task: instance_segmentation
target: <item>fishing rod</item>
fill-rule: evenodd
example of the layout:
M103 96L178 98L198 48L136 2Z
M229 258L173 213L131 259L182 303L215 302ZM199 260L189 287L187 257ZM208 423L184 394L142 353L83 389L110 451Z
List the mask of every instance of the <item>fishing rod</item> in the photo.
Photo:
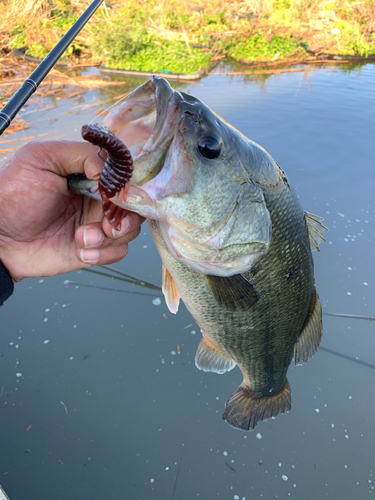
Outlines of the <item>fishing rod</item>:
M8 126L22 107L36 90L40 84L48 74L65 51L82 29L104 0L94 0L68 31L31 74L28 79L24 81L22 85L3 108L0 113L0 136Z

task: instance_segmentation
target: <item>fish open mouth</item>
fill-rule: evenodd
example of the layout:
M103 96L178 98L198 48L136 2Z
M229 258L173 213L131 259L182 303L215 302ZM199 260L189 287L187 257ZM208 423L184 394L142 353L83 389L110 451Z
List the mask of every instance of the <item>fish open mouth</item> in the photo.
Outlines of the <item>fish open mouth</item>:
M169 147L173 139L179 116L179 102L182 98L180 94L172 89L166 80L153 76L144 84L133 91L124 102L110 112L104 120L103 125L110 129L130 150L134 164L134 169L131 183L137 186L141 186L156 176L161 170Z

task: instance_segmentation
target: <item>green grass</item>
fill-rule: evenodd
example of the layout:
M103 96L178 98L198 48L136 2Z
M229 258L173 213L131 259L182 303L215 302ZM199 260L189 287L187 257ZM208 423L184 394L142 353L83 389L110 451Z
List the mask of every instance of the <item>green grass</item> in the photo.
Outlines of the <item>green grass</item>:
M29 47L26 53L29 55L31 55L40 59L44 59L48 53L48 51L45 47L45 46L37 42L36 42L29 46Z
M256 34L245 40L234 41L227 45L227 54L237 60L260 60L280 58L294 54L298 51L303 52L304 50L299 42L293 37L286 38L284 37L273 36L270 40L261 34Z
M26 42L26 33L24 32L26 27L25 25L20 25L14 28L13 28L11 32L10 33L11 38L10 47L13 49L17 49L25 46Z
M135 52L126 57L122 54L116 57L116 50L111 54L111 49L104 60L104 64L108 67L129 70L169 73L179 73L190 74L195 73L207 68L210 64L212 55L210 52L197 49L191 48L189 53L187 45L181 42L172 42L160 41L151 39L146 42L142 41Z
M191 47L186 43L178 41L168 41L150 34L142 25L136 12L133 12L133 17L126 21L120 17L109 23L100 23L92 31L93 40L92 49L93 55L107 67L120 69L152 72L179 73L191 74L206 68L210 65L213 53Z
M374 45L375 37L373 33L372 38L373 42L368 42L364 36L360 31L359 26L349 22L345 20L341 20L335 23L335 28L339 30L340 40L340 48L342 53L347 54L358 54L362 56L367 56L375 53L375 43Z

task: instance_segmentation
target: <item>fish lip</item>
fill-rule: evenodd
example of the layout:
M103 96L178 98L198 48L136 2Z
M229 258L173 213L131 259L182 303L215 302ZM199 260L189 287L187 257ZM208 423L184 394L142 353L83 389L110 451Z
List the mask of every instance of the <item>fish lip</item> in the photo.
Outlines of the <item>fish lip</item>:
M153 143L156 143L161 134L166 117L168 105L171 98L175 93L175 92L166 80L160 77L153 75L140 87L136 89L134 96L143 91L146 95L150 90L154 95L155 101L151 108L156 110L156 117L150 137L146 144L147 145L151 139ZM129 94L129 99L131 100L133 94ZM142 153L145 149L143 147ZM138 154L134 159L138 157Z
M180 119L179 102L181 98L180 94L172 89L167 81L159 77L153 76L147 83L154 95L156 116L151 135L143 146L139 154L133 157L134 169L132 178L134 185L141 186L153 179L158 175L163 168L168 151L174 137Z
M152 85L154 89L156 102L156 118L153 130L153 134L154 140L158 138L162 131L165 120L167 116L168 106L172 97L176 95L176 93L165 79L158 77L154 75L150 78Z
M142 215L153 218L159 218L154 201L146 190L141 188L146 184L153 181L163 168L168 151L176 132L181 117L180 104L183 99L180 93L174 90L165 79L153 75L142 85L133 90L119 106L115 107L108 117L108 124L104 123L111 130L129 147L132 156L134 168L132 175L129 181L129 189L125 203L121 203L114 197L111 201L130 210L139 211L142 207ZM139 141L138 130L142 135L143 146Z
M126 100L114 109L102 123L107 127L128 146L133 159L134 167L132 178L133 184L139 186L152 179L162 170L169 147L173 139L180 116L180 102L183 98L180 93L174 90L165 79L153 75L142 85L137 88L127 96Z

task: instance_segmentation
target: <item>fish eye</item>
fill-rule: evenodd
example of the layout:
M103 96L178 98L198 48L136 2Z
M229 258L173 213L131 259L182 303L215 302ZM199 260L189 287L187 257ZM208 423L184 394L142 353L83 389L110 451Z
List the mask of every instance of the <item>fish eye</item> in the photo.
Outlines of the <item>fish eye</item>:
M210 159L214 159L218 158L221 152L221 144L217 138L212 136L208 136L200 139L197 146L199 151L204 158Z

